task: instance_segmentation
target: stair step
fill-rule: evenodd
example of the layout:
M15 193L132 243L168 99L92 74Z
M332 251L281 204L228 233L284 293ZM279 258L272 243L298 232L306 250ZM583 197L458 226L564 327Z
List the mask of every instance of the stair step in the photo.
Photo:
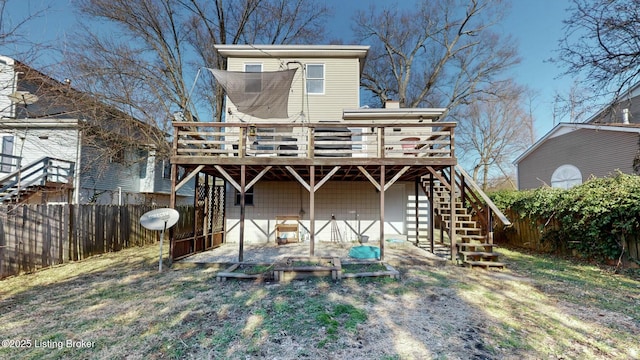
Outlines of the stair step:
M459 249L463 249L460 251L474 251L477 249L482 248L487 249L491 249L499 246L495 244L483 243L456 243L456 245Z
M461 238L477 240L486 240L486 236L485 235L469 234L462 234L456 233L457 237Z
M462 256L462 260L465 261L469 261L468 258L472 258L471 261L480 259L495 260L500 256L500 254L495 252L470 251L461 251L457 254L460 254Z
M500 262L488 261L467 261L463 262L464 265L472 268L475 267L482 267L487 269L490 268L499 268L504 269L506 265L506 264Z

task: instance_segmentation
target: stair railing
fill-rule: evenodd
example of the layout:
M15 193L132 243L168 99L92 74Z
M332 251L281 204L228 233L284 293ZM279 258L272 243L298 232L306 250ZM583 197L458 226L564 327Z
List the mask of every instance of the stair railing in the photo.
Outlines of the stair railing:
M512 225L509 220L484 192L473 179L460 165L455 165L456 187L456 196L460 196L463 206L469 206L473 209L482 225L488 238L489 243L493 243L493 220L496 216L505 226ZM443 170L436 178L440 183L443 189L450 192L450 178L451 174ZM451 221L455 221L455 209L450 210ZM436 194L431 194L433 199Z
M0 202L20 196L20 192L31 187L44 185L48 182L71 184L73 183L75 162L49 157L44 157L16 170L0 179Z

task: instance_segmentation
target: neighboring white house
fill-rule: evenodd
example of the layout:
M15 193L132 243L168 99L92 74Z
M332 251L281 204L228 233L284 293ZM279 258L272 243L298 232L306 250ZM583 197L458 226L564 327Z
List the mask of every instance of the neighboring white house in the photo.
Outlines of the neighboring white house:
M21 200L29 203L120 204L152 204L165 205L169 204L170 180L168 161L156 157L156 147L141 140L133 146L111 151L113 142L122 138L117 129L120 123L133 122L147 130L151 127L128 117L116 109L90 100L92 109L83 109L78 100L81 96L86 102L87 96L72 89L68 83L59 82L11 58L0 56L0 138L2 145L0 156L0 187L13 182L13 187L4 188L5 201L15 201L17 197L9 195L10 189L22 191ZM183 187L177 194L178 204L193 204L193 183ZM44 172L48 173L46 179L37 178ZM135 131L121 130L127 132L135 138ZM149 130L159 133L157 129Z

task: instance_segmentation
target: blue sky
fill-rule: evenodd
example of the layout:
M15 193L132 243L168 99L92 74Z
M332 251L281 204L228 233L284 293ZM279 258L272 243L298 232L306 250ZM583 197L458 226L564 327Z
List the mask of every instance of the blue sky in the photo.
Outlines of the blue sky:
M552 111L554 91L567 92L573 80L566 78L558 78L561 72L556 65L545 61L553 56L559 39L562 35L562 20L566 18L566 10L570 4L570 0L512 0L511 10L505 22L498 27L504 34L510 34L517 40L522 61L513 71L513 76L520 84L528 86L537 94L534 105L534 114L536 122L536 135L538 139L553 127ZM71 0L9 0L9 16L18 19L37 11L47 4L52 4L52 9L28 27L28 36L49 41L65 38L66 33L73 25L73 13L70 9ZM404 3L400 1L371 0L323 0L336 9L333 21L334 37L341 36L340 32L349 30L351 17L358 8L367 8L371 2L384 3Z

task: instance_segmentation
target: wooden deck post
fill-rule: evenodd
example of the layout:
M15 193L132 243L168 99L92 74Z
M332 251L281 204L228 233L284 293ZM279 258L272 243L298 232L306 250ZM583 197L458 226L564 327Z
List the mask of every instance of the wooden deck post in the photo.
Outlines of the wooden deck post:
M240 200L240 217L239 240L239 254L238 261L243 263L243 250L244 240L245 218L245 197L246 175L246 165L241 165L241 174L240 191L241 195Z
M420 245L419 244L419 234L420 236L419 229L419 187L420 177L416 177L414 188L415 200L414 204L415 206L415 224L416 228L415 230L416 242L416 246Z
M309 226L310 238L310 256L314 256L315 252L315 166L311 164L309 174L310 174L309 185L309 192L310 200L309 204L310 208L309 210L310 220Z
M451 244L451 261L455 260L457 255L456 236L456 195L455 166L450 166L450 217L449 236Z
M383 261L384 259L384 236L385 214L385 210L384 212L385 204L385 171L386 173L385 165L381 165L380 168L380 228L380 260Z
M429 229L430 249L433 254L434 252L434 229L435 223L434 225L435 218L434 209L435 211L434 202L434 174L430 172L429 177L429 192L430 196L429 201L429 219L428 217L429 225ZM442 236L440 239L442 243Z

